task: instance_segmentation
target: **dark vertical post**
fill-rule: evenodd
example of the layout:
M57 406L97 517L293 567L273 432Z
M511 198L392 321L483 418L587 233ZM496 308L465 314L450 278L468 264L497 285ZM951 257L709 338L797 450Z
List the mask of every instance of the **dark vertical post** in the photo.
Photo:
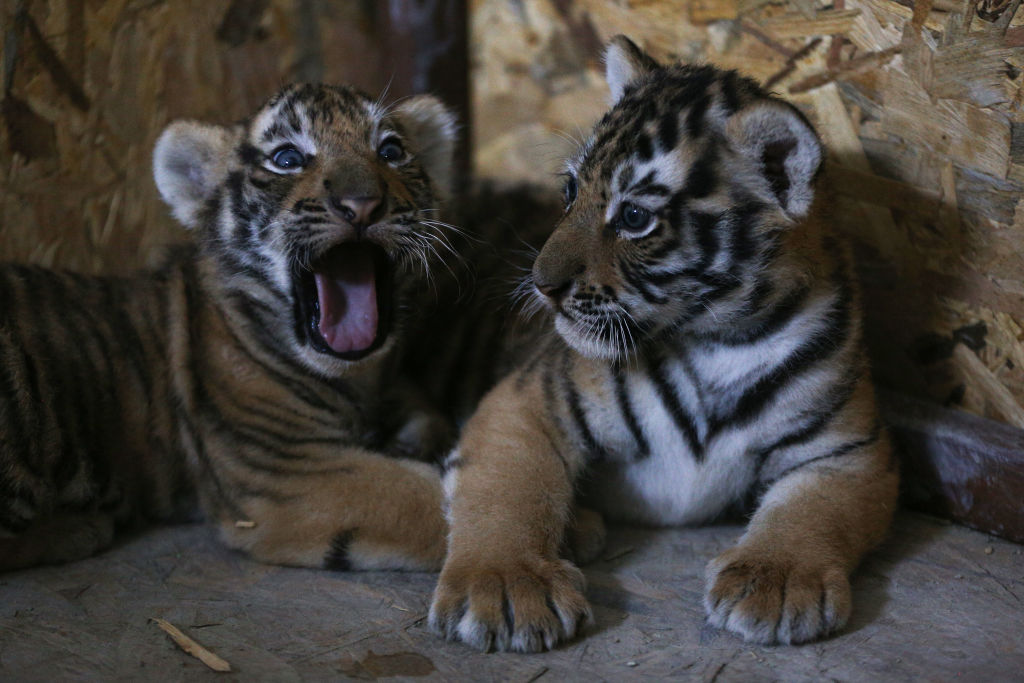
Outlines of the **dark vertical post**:
M392 77L391 93L395 96L428 92L436 94L455 110L462 126L462 142L457 153L458 174L456 187L461 187L462 182L467 179L470 168L470 116L467 0L384 0L377 4L379 34L385 47L385 77Z

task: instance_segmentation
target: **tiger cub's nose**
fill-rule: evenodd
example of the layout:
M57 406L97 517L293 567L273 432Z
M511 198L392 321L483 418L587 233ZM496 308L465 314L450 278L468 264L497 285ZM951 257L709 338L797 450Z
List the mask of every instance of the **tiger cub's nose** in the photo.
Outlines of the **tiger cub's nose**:
M347 196L339 197L332 195L329 199L329 206L334 213L355 227L359 228L368 226L375 222L380 216L383 205L382 198L374 196Z

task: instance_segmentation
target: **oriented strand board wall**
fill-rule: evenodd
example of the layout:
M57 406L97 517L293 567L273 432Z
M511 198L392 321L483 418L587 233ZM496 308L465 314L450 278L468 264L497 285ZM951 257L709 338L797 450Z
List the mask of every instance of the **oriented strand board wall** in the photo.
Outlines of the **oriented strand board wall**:
M910 393L1024 427L1024 111L1024 11L1017 12L1021 0L793 0L789 2L758 0L477 0L472 6L476 164L479 172L494 177L555 182L560 160L604 110L606 93L599 56L601 44L616 33L628 34L659 58L708 62L742 71L799 105L818 125L830 148L833 178L840 195L836 215L842 229L857 240L867 299L870 346L880 381Z
M6 0L2 6L3 95L0 143L0 260L30 261L94 272L124 271L144 264L161 244L184 238L159 199L150 173L152 145L166 122L183 116L226 123L245 116L284 83L297 79L352 83L375 95L388 82L381 74L381 55L368 3L303 0L198 0L166 2L146 0Z

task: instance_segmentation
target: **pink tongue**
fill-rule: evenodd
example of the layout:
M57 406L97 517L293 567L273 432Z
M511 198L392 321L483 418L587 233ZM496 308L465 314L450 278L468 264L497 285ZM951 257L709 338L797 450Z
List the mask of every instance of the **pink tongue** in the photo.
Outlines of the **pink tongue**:
M355 247L342 250L331 258L320 270L314 273L320 309L319 331L327 344L334 352L341 353L364 350L372 345L377 335L378 317L375 282L375 268L371 253L366 249Z

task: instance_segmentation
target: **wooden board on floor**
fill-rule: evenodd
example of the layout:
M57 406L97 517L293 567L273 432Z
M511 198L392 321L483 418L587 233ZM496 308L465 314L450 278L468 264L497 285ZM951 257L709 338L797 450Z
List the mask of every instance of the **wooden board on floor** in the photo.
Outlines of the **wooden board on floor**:
M63 567L39 569L0 576L0 679L21 681L158 679L163 681L228 680L299 680L405 678L536 681L668 678L690 680L1008 680L1024 670L1024 560L1020 546L919 515L903 513L887 543L861 569L854 580L855 612L847 631L829 641L801 647L758 647L705 626L701 605L704 563L739 537L740 526L671 530L613 529L604 560L586 569L597 622L583 640L543 655L480 654L437 638L424 624L434 574L336 573L262 566L222 548L205 526L175 527L151 531L99 557ZM163 618L230 664L233 672L219 675L179 649L150 618Z

